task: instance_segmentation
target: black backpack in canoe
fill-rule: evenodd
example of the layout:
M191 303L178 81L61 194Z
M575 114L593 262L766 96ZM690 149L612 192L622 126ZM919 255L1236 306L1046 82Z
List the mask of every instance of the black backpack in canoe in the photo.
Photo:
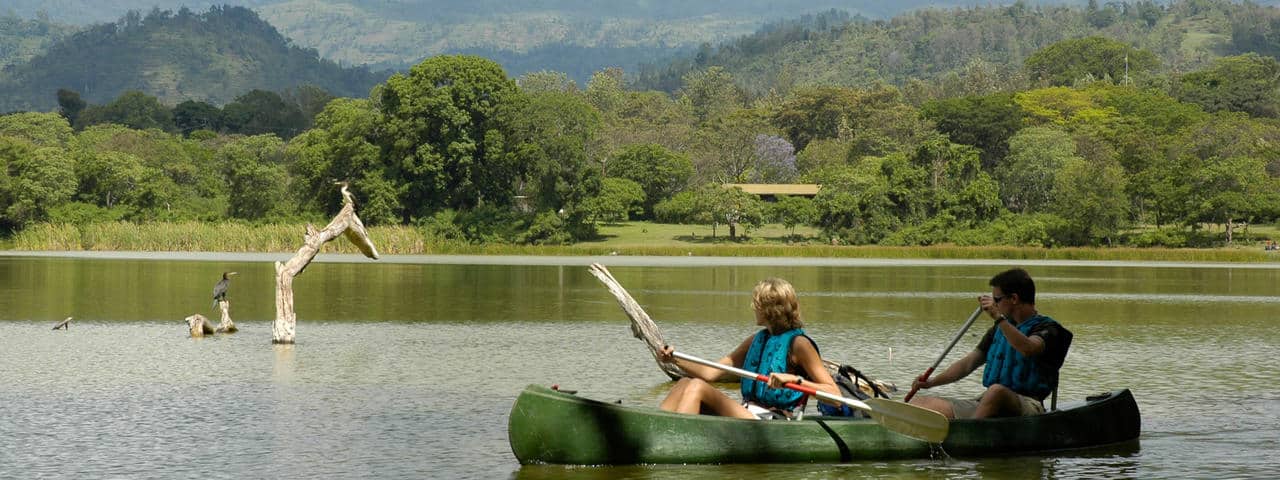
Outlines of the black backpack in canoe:
M865 400L874 396L878 398L891 398L877 382L871 379L855 368L848 365L840 365L834 379L844 397L861 400ZM830 405L823 402L818 402L818 408L823 416L835 416L859 418L868 418L866 412L855 409L847 405Z

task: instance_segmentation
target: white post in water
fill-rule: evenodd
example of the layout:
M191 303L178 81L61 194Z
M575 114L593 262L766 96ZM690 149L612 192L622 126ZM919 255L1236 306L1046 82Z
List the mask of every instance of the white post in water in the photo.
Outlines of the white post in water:
M296 315L293 308L293 299L292 284L293 278L302 272L319 251L323 244L335 238L339 235L343 235L360 249L365 256L375 260L379 258L379 254L369 238L364 226L354 211L354 200L348 189L347 182L339 182L344 203L343 208L324 229L317 231L314 226L307 224L304 244L290 260L284 263L275 262L277 276L276 299L276 316L272 330L274 344L293 344L295 339L296 323Z
M218 303L221 314L221 318L220 323L216 329L216 333L234 333L238 331L238 329L234 324L229 314L229 301L225 300L220 300Z

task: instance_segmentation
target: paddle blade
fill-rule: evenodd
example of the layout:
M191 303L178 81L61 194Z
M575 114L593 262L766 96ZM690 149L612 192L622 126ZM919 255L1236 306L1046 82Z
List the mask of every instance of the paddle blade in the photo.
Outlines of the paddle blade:
M872 418L883 425L889 430L930 443L942 443L948 435L950 422L947 418L938 412L902 402L879 398L871 398L863 401L871 407L869 412Z

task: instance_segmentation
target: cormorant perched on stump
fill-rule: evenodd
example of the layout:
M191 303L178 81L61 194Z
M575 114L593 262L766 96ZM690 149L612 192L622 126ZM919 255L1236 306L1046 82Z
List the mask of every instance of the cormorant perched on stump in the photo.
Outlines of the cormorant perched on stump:
M226 295L230 280L229 277L238 273L236 272L224 272L220 281L215 286L213 292L213 307L217 309L218 302L226 300Z

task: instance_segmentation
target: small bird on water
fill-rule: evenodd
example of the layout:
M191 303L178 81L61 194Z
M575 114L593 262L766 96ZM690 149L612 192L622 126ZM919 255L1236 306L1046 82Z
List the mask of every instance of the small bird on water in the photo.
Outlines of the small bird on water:
M213 290L213 307L216 309L220 301L226 300L226 296L230 281L229 277L237 274L238 273L233 271L231 272L224 272L220 281L215 286Z

